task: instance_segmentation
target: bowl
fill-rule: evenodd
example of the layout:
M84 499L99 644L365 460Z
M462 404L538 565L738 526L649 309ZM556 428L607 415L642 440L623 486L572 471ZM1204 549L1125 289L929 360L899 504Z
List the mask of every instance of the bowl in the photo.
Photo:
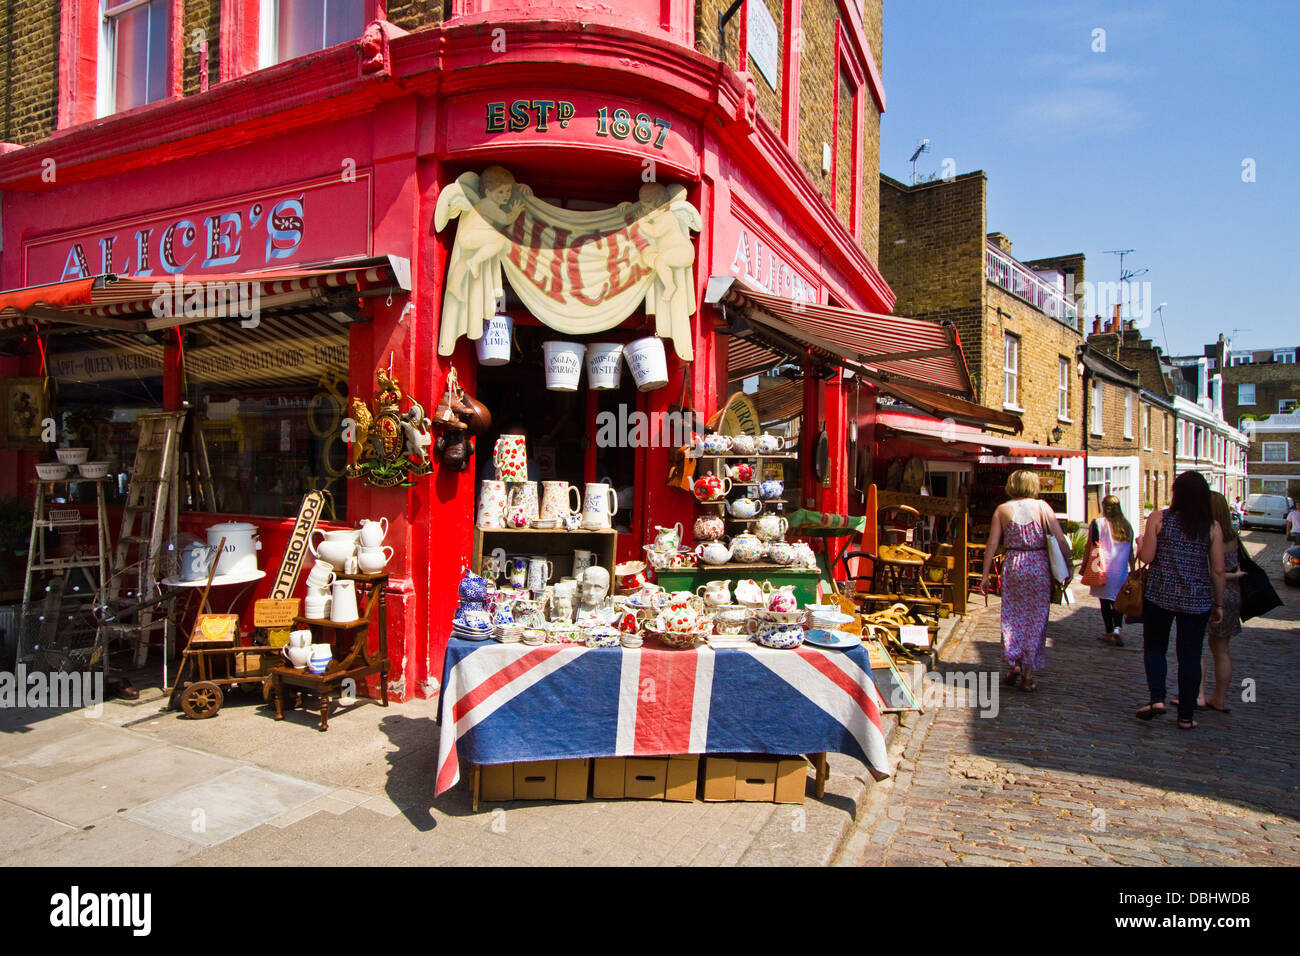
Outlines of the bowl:
M661 643L668 647L675 649L689 649L695 647L697 643L707 639L707 631L703 630L679 631L663 631L648 623L645 628L646 632L657 639Z
M753 617L762 622L778 624L802 624L807 616L805 611L779 612L760 610L754 613Z
M80 471L81 477L88 479L100 479L106 477L108 472L108 461L86 461L78 465Z
M68 465L79 465L87 460L89 451L88 447L70 447L68 448L57 448L55 451L59 462Z
M43 480L62 480L67 478L70 470L69 466L65 464L56 462L52 463L40 463L35 466L39 478Z

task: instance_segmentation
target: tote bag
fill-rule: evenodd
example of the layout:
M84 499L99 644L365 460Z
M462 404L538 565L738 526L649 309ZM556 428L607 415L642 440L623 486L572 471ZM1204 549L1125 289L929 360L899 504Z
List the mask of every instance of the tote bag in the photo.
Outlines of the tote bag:
M1042 524L1046 541L1046 546L1052 578L1056 583L1063 584L1071 578L1067 562L1059 544L1051 533L1045 519Z
M1245 576L1239 580L1241 595L1241 608L1240 619L1244 621L1267 613L1283 604L1269 580L1266 572L1255 563L1247 554L1244 548L1238 542L1239 565Z
M1091 535L1084 562L1084 567L1080 577L1080 583L1090 587L1104 587L1107 582L1106 569L1111 557L1110 538L1108 525L1102 525L1100 520L1095 520L1092 525L1098 529L1097 540L1093 541Z

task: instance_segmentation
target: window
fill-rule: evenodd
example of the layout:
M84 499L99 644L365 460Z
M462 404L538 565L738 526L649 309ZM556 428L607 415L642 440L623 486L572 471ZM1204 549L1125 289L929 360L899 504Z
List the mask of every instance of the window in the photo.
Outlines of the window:
M1018 407L1018 380L1019 350L1020 342L1017 336L1007 333L1004 337L1004 406Z
M1124 439L1131 439L1134 437L1133 430L1133 394L1128 391L1125 395Z
M1103 387L1101 382L1094 381L1092 385L1090 420L1090 433L1097 435L1104 434L1102 417L1103 403Z
M1294 399L1284 399L1278 401L1278 412L1281 414L1288 414L1295 411L1300 404L1300 400Z
M168 0L103 0L103 11L98 92L98 116L105 116L162 99L167 93L167 74L170 66L171 4Z
M1256 403L1255 384L1238 384L1237 405L1253 405Z
M1268 493L1284 495L1288 493L1289 482L1285 479L1261 479L1259 482L1260 493Z
M1273 361L1276 363L1291 364L1295 364L1295 354L1294 350L1280 350L1273 353Z
M1150 406L1143 406L1141 410L1142 422L1142 442L1144 449L1151 450L1151 440L1150 436L1151 430L1151 410Z
M358 38L364 27L365 0L261 0L262 15L261 48L261 65L268 66Z
M1262 462L1286 462L1288 459L1288 447L1286 442L1262 442Z
M1162 453L1169 453L1169 419L1168 415L1162 414L1161 418L1162 446Z

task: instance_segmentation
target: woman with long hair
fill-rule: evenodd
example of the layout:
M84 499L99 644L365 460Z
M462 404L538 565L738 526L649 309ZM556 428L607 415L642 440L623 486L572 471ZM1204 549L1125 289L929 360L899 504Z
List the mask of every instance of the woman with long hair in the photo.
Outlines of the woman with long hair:
M1212 513L1210 490L1203 476L1191 471L1180 474L1173 483L1171 505L1148 516L1140 548L1140 559L1149 565L1143 607L1144 635L1144 662L1149 692L1149 703L1137 711L1136 717L1146 721L1165 713L1168 644L1170 632L1176 623L1176 653L1178 664L1178 728L1190 731L1198 725L1194 718L1197 694L1201 681L1201 656L1207 625L1216 626L1222 624L1225 583L1223 535Z
M1045 630L1049 616L1052 580L1046 546L1049 533L1057 540L1072 575L1071 550L1052 510L1038 498L1039 482L1033 471L1019 470L1009 476L1005 488L1010 500L998 506L993 515L984 560L980 591L987 594L992 561L1000 546L1004 548L1005 557L1002 575L1001 616L1003 655L1009 669L1005 679L1026 691L1035 690L1034 672L1045 667Z
M1229 503L1222 494L1214 491L1211 495L1212 514L1223 538L1223 552L1225 579L1222 621L1216 625L1211 623L1208 629L1208 643L1213 662L1214 685L1213 692L1204 702L1204 707L1225 713L1229 712L1226 701L1232 674L1232 667L1229 652L1229 639L1241 632L1241 597L1240 580L1246 573L1240 569L1239 554L1239 537L1232 527Z
M1089 546L1096 546L1105 558L1105 584L1091 587L1091 594L1100 600L1104 632L1098 639L1103 643L1123 646L1122 633L1123 615L1114 610L1113 603L1137 558L1133 548L1133 527L1125 517L1118 497L1109 494L1102 501L1102 514L1089 525Z

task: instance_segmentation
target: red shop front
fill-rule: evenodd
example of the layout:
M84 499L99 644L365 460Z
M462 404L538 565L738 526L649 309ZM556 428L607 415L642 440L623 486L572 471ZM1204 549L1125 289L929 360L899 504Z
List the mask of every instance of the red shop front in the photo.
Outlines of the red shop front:
M3 273L0 317L13 357L0 358L5 375L53 378L56 420L125 471L131 446L131 422L140 409L189 407L201 412L218 488L218 512L185 514L187 531L232 518L254 522L262 533L261 567L275 569L303 492L323 487L332 493L335 528L382 516L390 521L390 692L399 700L434 691L462 572L470 564L478 483L491 469L491 439L502 429L524 428L544 473L578 485L608 478L620 493L619 558L637 557L657 525L692 524L693 497L665 485L673 449L661 442L596 442L600 414L665 413L684 400L707 416L775 353L802 365L798 507L850 511L847 417L871 406L874 386L848 385L813 333L767 338L763 361L745 370L735 310L709 301L710 280L728 279L786 301L887 314L894 299L878 271L770 127L757 119L744 77L679 43L609 27L521 22L510 34L509 53L484 63L480 31L468 26L440 27L386 39L381 76L359 73L352 48L327 51L305 65L285 64L193 98L150 106L67 134L42 149L60 164L57 182L43 182L37 157L0 156L0 184L6 191ZM392 374L408 398L434 410L452 371L495 419L464 471L438 465L411 487L379 488L345 476L351 400L373 400L378 368ZM658 334L666 346L667 386L638 392L627 374L616 392L549 392L542 379L542 345L549 340L627 343ZM186 315L186 283L215 286L217 278L259 290L258 320L207 301ZM500 312L514 320L510 365L480 367L474 342L483 319ZM164 283L180 307L160 319L151 296L114 299L114 283L85 281L107 275ZM3 492L29 493L24 478L50 451L36 443L4 450ZM830 455L820 480L813 475L812 445L824 427ZM477 191L455 196L458 184L509 186L499 203ZM500 304L490 281L499 267L506 279ZM494 294L448 296L448 286ZM583 234L578 223L608 223Z

